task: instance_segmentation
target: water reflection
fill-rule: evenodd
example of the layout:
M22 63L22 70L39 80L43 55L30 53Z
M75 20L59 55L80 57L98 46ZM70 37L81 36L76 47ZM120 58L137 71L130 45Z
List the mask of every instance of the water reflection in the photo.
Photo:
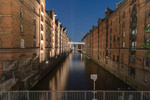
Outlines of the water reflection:
M56 70L44 77L33 89L34 90L51 90L56 91L61 90L92 90L93 88L93 82L90 78L90 75L93 74L98 74L98 79L96 82L96 90L116 90L119 88L126 90L129 86L108 72L92 61L88 59L86 59L86 57L80 53L76 52L73 52L68 56L66 60L59 65ZM55 100L56 99L52 96L50 97L54 98L51 100ZM62 95L61 93L58 95Z
M58 70L54 73L56 74L53 74L53 75L49 82L49 90L55 91L60 90L65 90L66 88L66 84L68 79L69 69L70 69L69 66L72 61L72 55L68 55L70 56L66 59L66 61L62 63L59 69L56 69Z
M126 90L131 89L129 86L119 79L114 76L104 69L97 64L92 61L88 59L85 60L85 67L86 65L85 70L87 76L90 77L91 74L97 74L98 76L98 78L96 82L96 90L119 90L117 89ZM92 86L92 82L93 81L89 80L91 86Z

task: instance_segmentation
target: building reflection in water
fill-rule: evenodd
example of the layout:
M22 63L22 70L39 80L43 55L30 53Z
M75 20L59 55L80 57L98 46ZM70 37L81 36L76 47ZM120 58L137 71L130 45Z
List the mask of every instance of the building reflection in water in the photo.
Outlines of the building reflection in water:
M86 66L84 70L85 70L87 76L90 77L91 74L97 74L98 78L96 82L96 90L119 90L117 89L123 90L127 90L132 88L130 87L122 81L114 76L114 75L111 74L107 71L101 67L99 65L88 59L85 59L85 66ZM92 88L93 83L92 79L91 81L90 79L89 81Z
M67 82L68 78L69 70L69 66L72 61L72 54L70 54L69 57L67 57L66 61L62 63L60 68L56 71L55 76L54 74L49 82L49 90L54 91L56 92L52 92L50 96L51 99L49 100L58 100L59 98L59 100L65 95L61 92L59 91L62 91L66 89Z

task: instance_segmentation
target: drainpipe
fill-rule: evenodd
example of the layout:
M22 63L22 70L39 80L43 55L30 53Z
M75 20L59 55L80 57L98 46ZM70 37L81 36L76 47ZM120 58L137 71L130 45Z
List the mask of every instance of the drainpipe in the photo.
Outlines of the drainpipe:
M120 9L119 12L119 64L118 64L120 68L120 39L121 41L120 34L120 27L121 29L120 24Z

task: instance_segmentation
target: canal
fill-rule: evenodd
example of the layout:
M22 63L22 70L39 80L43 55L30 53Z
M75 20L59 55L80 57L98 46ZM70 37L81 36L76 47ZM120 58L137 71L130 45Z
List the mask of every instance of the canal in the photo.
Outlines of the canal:
M96 82L96 90L118 90L118 89L122 90L126 90L131 89L129 86L122 81L111 74L107 71L91 60L86 57L82 54L78 52L73 52L69 54L69 55L64 61L57 66L57 68L45 76L32 90L50 90L54 91L73 90L92 90L93 88L93 82L90 78L90 75L93 74L97 74L98 76L98 78Z

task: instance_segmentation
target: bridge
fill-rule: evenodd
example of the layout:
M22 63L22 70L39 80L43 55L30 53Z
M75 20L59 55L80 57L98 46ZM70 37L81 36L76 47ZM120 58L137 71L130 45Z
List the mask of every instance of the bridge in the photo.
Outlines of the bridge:
M85 45L85 43L83 42L68 42L68 44L77 45Z

